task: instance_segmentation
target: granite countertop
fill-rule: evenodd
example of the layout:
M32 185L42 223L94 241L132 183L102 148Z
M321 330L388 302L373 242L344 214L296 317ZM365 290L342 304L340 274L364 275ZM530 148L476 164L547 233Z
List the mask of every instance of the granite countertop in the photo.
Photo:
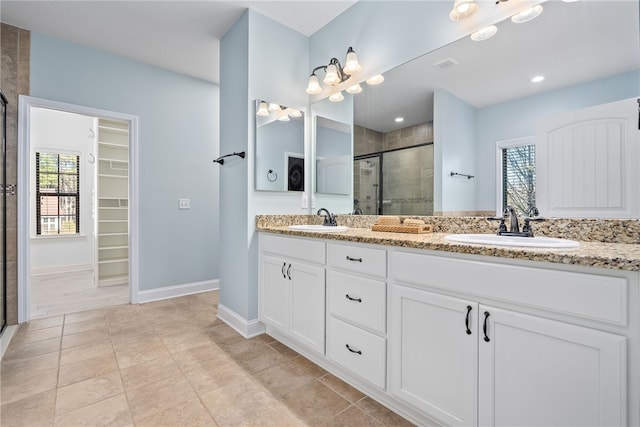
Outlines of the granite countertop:
M444 237L449 233L437 232L433 233L417 234L386 232L375 232L366 227L353 227L344 232L321 233L289 230L284 220L270 220L269 216L260 216L257 221L257 231L332 240L345 241L420 249L526 260L547 262L632 271L640 271L640 244L618 243L608 243L592 241L580 241L580 247L572 249L545 249L504 247L489 245L475 245L445 241Z

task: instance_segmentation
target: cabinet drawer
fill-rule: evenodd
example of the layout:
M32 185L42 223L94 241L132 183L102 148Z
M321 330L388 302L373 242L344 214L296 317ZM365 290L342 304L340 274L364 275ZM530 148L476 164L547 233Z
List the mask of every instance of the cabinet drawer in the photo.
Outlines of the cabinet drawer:
M329 271L328 276L328 307L330 313L381 333L385 333L386 293L386 286L385 282L333 271Z
M627 278L610 276L584 272L563 271L540 268L456 259L412 253L394 252L391 257L394 279L401 282L412 283L519 304L536 309L542 309L598 321L621 325L627 325Z
M328 262L330 266L379 277L386 277L386 251L383 249L365 248L357 246L336 244L329 244L328 249Z
M380 337L330 316L329 321L328 348L328 357L335 362L378 387L385 389L386 341Z
M325 264L326 260L325 255L325 242L317 240L286 237L262 233L260 235L260 251L273 253L285 258L293 258L319 264Z

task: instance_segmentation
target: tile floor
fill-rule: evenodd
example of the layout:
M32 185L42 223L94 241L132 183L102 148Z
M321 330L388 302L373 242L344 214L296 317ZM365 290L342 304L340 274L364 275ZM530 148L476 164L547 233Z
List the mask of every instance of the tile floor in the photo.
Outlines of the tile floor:
M0 381L1 415L0 423L3 427L22 426L253 426L411 426L408 422L285 346L265 335L247 340L216 318L217 291L140 305L122 305L35 320L20 327L2 360Z

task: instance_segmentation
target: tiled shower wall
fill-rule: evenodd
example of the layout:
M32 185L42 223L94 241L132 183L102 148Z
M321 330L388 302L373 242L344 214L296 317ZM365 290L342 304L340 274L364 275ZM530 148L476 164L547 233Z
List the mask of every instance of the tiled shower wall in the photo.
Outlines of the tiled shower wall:
M18 95L29 95L30 47L30 33L31 32L1 23L0 36L1 53L0 60L0 87L8 100L7 113L7 186L17 185L18 110ZM8 325L18 323L17 278L17 195L9 192L7 196L7 318Z

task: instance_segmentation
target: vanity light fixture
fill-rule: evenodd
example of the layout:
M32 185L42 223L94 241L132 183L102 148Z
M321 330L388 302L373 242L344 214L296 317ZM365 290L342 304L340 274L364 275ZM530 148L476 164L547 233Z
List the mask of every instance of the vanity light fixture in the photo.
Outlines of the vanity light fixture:
M344 100L344 96L343 96L341 91L335 93L328 97L331 102L342 102L340 101Z
M381 74L380 74L373 76L365 81L367 82L366 83L370 85L376 85L381 84L384 80L384 76Z
M478 8L478 4L473 0L454 0L454 6L449 15L450 19L456 21L461 20L467 18L472 15L476 12Z
M322 92L322 88L320 85L319 80L315 73L320 70L325 71L325 76L323 80L324 85L334 86L347 80L354 73L362 69L357 59L357 55L351 46L347 51L344 68L337 58L331 58L328 64L319 66L314 68L309 78L308 85L306 91L309 94L318 94Z
M256 114L258 116L267 117L272 116L277 119L283 121L289 121L290 118L298 118L302 116L302 114L299 110L289 107L282 106L278 104L274 103L268 103L265 101L260 101Z
M259 106L258 110L256 114L259 116L261 116L266 117L270 115L267 104L265 101L261 101L259 105Z
M362 92L362 87L359 85L361 84L356 84L346 89L346 92L352 94L356 94Z
M495 25L490 25L475 32L471 34L470 38L474 41L483 41L488 39L492 37L496 34L498 29Z
M511 17L512 22L517 23L524 23L533 20L541 14L543 10L543 6L539 4L516 14Z

